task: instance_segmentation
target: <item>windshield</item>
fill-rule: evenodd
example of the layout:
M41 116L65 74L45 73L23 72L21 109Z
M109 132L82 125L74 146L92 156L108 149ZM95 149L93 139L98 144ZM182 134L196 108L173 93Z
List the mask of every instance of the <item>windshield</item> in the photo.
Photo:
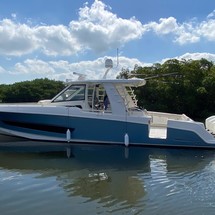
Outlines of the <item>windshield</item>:
M57 102L70 101L76 101L85 100L85 85L72 85L68 88L57 97L53 100L53 102Z

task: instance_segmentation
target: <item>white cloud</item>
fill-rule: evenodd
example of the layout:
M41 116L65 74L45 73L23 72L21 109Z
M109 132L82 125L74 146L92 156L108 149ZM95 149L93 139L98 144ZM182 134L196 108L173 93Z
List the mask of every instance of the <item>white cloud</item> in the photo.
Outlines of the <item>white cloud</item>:
M144 29L143 28L141 22L140 22L134 18L129 19L125 19L119 18L109 10L107 10L107 7L102 1L96 0L95 1L90 8L86 4L85 7L81 8L79 12L79 21L71 21L70 24L71 32L79 42L81 44L85 46L85 48L91 49L97 52L103 52L110 49L116 48L123 45L127 42L137 39L141 38Z
M142 23L135 18L125 19L119 17L111 11L111 8L101 1L95 0L92 5L86 4L81 8L79 9L78 18L77 20L71 20L69 26L61 25L51 25L39 24L33 27L31 22L23 23L19 23L16 18L16 14L11 14L12 19L6 19L0 20L0 55L5 56L21 56L34 53L42 53L48 56L67 56L76 55L79 53L91 50L100 54L104 54L108 50L120 47L133 40L137 40L143 37L146 32L155 32L159 36L165 36L172 35L171 39L174 38L172 42L182 45L199 42L203 39L210 41L215 41L215 19L214 21L215 10L207 16L205 20L201 22L195 20L179 23L175 17L160 18L158 22Z
M149 31L153 31L154 32L158 35L163 35L172 34L175 38L173 42L175 42L181 45L189 44L192 43L196 43L200 41L203 38L209 41L215 41L215 19L212 18L215 16L215 9L213 12L208 15L206 20L201 22L198 22L198 21L194 19L191 21L184 22L182 23L178 23L176 19L174 17L162 18L157 22L151 22L144 25L142 26Z
M0 74L3 73L5 73L7 71L2 67L0 65Z
M161 18L159 21L159 23L155 22L150 22L150 23L145 25L145 27L154 31L158 34L166 34L173 33L177 30L179 26L178 27L177 21L174 17L171 17L167 18Z
M17 18L17 15L14 13L12 13L11 16L14 20L15 19Z
M212 10L214 11L210 13L207 17L209 19L214 18L215 16L215 10Z
M137 21L134 17L130 19L126 19L118 18L117 15L113 14L107 6L101 1L96 0L89 8L86 3L83 8L80 8L78 20L72 20L69 26L59 25L50 25L40 24L36 26L32 26L31 22L23 23L18 23L16 19L16 15L12 14L13 20L7 19L0 20L0 55L13 56L20 56L32 53L36 51L39 51L49 56L70 56L89 49L101 53L113 48L115 49L120 46L122 46L129 41L141 38L144 31L141 22Z
M97 79L102 78L106 71L105 66L105 60L111 57L102 57L104 58L99 58L93 61L82 61L78 63L70 63L67 61L59 60L61 61L50 61L46 62L42 60L34 59L28 59L21 63L22 62L15 64L13 68L11 68L10 75L22 75L23 80L25 76L29 78L29 74L34 78L43 78L47 77L47 78L65 81L67 79L73 79L73 80L78 78L78 76L73 74L73 72L80 73L86 75L88 79ZM136 59L132 59L121 56L119 59L119 65L117 66L117 58L112 58L114 64L114 68L108 73L107 78L114 78L118 75L122 68L133 69L136 64L142 67L143 63ZM6 71L3 69L2 67L2 71ZM1 72L1 67L0 70Z
M78 52L81 48L74 37L73 38L71 34L68 29L68 28L62 25L57 25L59 26L40 26L35 28L34 31L36 37L37 37L39 41L40 49L47 55L55 55L53 56L61 55L65 56L72 55Z
M96 60L92 61L82 61L78 63L73 63L69 64L67 61L61 62L63 61L55 62L50 62L50 65L54 66L55 70L56 68L59 70L64 72L56 72L52 75L51 79L59 79L64 81L67 79L71 79L73 80L78 78L78 76L73 74L73 72L81 73L82 74L86 75L88 79L98 79L102 78L105 73L106 69L105 68L105 60L110 57L105 56L107 57L97 58ZM120 58L119 56L119 64L117 67L117 60L116 58L112 58L114 65L113 69L108 73L107 78L116 78L116 76L120 73L122 68L134 69L135 64L141 65L139 66L143 65L143 63L136 59L132 59L121 56Z
M183 45L189 43L195 43L199 41L201 35L198 35L196 32L195 23L193 22L185 22L181 24L176 22L178 21L173 17L170 17L166 18L161 18L159 21L159 23L155 22L151 22L143 26L149 30L147 31L153 31L158 35L164 35L171 34L175 36L174 42L179 43L177 44Z
M42 52L47 55L65 55L63 56L75 54L80 50L80 46L77 42L75 38L72 37L70 32L69 32L68 28L62 25L54 26L38 26L32 27L26 24L20 24L8 19L3 19L5 20L0 21L0 55L16 56L20 56L31 53L38 50Z
M199 60L203 58L204 58L210 61L215 62L215 54L207 53L185 53L185 54L180 56L180 57L177 58L181 59L185 59L189 60L187 59Z
M205 21L200 24L197 30L198 34L210 41L215 41L215 19L212 19Z
M38 48L38 40L35 36L31 28L25 24L14 23L14 22L8 19L3 19L0 23L0 39L1 37L0 44L0 55L10 55L21 56L21 55L30 53Z
M55 70L46 62L41 60L33 59L28 59L23 62L24 63L19 63L15 64L14 69L11 71L9 72L12 74L19 74L17 75L28 74L35 75L35 74L43 76L49 75L55 73Z
M187 26L189 25L185 24L183 25L177 29L176 36L174 42L178 43L178 44L182 45L190 43L195 43L199 41L200 39L200 37L194 33L195 31L194 29L189 31L188 30L186 26Z
M6 71L3 67L0 67L0 73L4 73L4 76L9 75L13 81L14 76L21 77L22 80L26 80L38 78L46 78L64 81L67 79L77 80L78 76L73 74L73 72L80 73L86 75L88 79L98 79L102 78L106 71L105 66L105 60L111 57L107 56L102 58L98 58L93 61L81 61L78 63L71 63L67 61L62 60L56 61L49 61L47 62L42 60L34 59L28 59L22 62L16 64L12 67L10 72ZM122 68L132 70L135 65L142 66L150 66L155 62L151 63L142 62L135 58L128 58L120 55L119 60L119 64L117 67L117 58L112 58L114 64L114 68L108 73L107 78L115 78L121 72ZM205 53L187 53L180 56L173 57L179 60L183 59L190 60L188 59L198 60L202 58L215 62L215 54ZM171 58L167 58L158 63L163 63Z
M192 59L193 60L199 60L203 58L204 58L215 63L215 54L207 53L200 53L196 52L198 53L186 53L180 56L172 57L174 58L166 58L161 61L161 63L163 63L168 60L171 59L176 59L181 60L183 59L188 60Z
M193 43L199 42L201 39L205 39L209 41L215 41L215 20L209 18L210 17L212 18L212 15L208 15L208 19L199 23L197 21L187 22L186 22L179 26L179 27L176 32L176 37L175 41L182 45L184 44Z

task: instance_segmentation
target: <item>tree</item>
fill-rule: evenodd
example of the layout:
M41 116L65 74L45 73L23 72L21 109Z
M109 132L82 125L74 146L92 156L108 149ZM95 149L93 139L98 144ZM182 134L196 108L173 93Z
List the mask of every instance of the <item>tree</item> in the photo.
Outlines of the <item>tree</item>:
M21 102L36 102L42 99L50 99L65 87L62 81L54 81L46 78L44 79L36 79L32 81L27 81L15 83L11 85L0 85L1 95L0 93L2 102L8 103Z
M215 67L213 63L205 59L197 60L184 60L171 59L161 64L153 64L152 66L142 67L135 67L133 71L129 72L135 76L141 78L145 78L147 81L146 86L137 89L136 92L139 106L155 111L171 112L176 113L184 113L193 118L204 118L214 114L215 110Z

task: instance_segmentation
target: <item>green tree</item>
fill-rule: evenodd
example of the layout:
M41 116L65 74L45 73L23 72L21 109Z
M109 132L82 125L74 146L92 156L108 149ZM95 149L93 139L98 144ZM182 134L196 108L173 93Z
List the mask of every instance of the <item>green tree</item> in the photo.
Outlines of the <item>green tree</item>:
M171 59L161 64L154 64L151 66L143 67L135 66L134 70L129 73L138 78L145 78L147 82L146 85L136 90L138 105L147 109L154 111L159 111L177 113L184 113L194 118L204 118L214 114L215 110L215 67L213 63L205 59L197 60L184 60Z
M1 91L1 98L2 102L14 103L15 102L36 102L42 99L50 99L65 87L62 81L54 81L46 78L44 79L36 79L32 81L27 81L15 83L11 85L1 85L0 89Z

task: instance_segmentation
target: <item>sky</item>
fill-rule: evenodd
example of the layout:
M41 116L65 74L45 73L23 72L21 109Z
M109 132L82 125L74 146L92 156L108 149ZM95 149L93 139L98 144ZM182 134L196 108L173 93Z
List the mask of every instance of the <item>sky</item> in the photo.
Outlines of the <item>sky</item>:
M39 78L46 78L65 81L67 79L77 79L77 75L73 74L73 72L84 74L89 78L102 78L105 72L104 63L106 59L111 58L114 64L114 68L108 73L107 78L114 78L123 68L132 70L135 65L144 66L150 65L154 63L162 63L166 60L174 58L179 59L198 59L205 58L211 61L215 62L215 0L200 0L196 1L190 0L91 0L33 0L29 1L25 0L0 0L0 84L7 84Z

